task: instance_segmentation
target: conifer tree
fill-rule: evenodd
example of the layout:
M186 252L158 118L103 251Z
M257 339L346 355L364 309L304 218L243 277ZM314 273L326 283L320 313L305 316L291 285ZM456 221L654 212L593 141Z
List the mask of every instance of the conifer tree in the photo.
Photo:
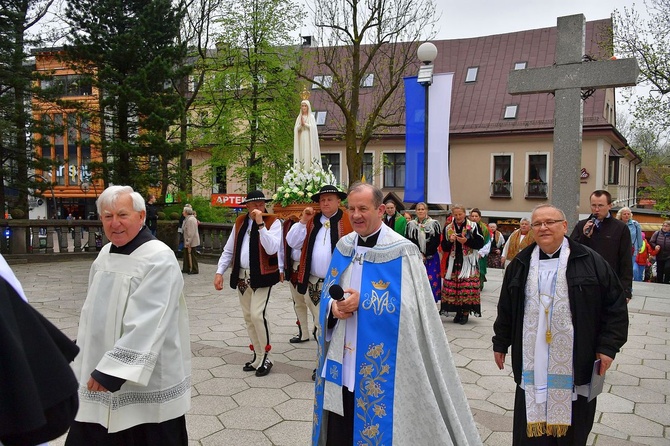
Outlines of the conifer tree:
M186 43L178 41L180 24L184 13L184 3L174 4L169 0L69 0L66 10L66 19L71 29L64 51L66 61L78 72L90 78L92 85L99 93L99 109L93 110L97 115L102 162L96 166L105 183L128 184L142 191L160 182L160 165L166 160L178 157L185 148L181 142L167 139L169 127L177 122L182 113L184 100L173 87L174 83L188 75L189 67L180 64L186 54Z

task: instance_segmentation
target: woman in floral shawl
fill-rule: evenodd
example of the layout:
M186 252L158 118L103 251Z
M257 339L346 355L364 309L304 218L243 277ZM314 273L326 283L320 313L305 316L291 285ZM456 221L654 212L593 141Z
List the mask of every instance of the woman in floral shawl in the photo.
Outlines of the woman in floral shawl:
M436 303L440 301L440 294L441 288L440 277L440 263L438 251L440 243L441 226L439 222L429 217L426 203L421 202L416 205L416 219L412 219L408 221L406 231L406 237L418 247L423 256L424 264L426 268L428 276Z
M452 211L453 221L444 228L441 245L444 255L448 257L444 278L442 294L442 301L446 303L444 308L446 312L455 311L454 323L459 323L463 325L467 323L470 311L481 317L479 264L478 251L486 244L479 225L467 219L465 207L461 205L452 205Z
M477 208L473 208L470 212L470 220L479 225L479 228L484 238L484 247L478 250L480 279L480 291L483 290L484 284L486 280L487 267L488 257L492 246L490 233L486 224L481 221L481 211Z

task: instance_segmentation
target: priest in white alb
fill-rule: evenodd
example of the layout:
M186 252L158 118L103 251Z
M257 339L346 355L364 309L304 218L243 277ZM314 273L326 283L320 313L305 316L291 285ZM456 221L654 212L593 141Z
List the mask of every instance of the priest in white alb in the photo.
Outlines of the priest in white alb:
M168 246L155 238L144 224L146 213L143 197L128 186L110 186L98 197L97 206L105 234L110 242L103 247L90 270L87 297L82 309L76 342L81 350L73 367L79 382L80 408L66 440L66 446L91 446L141 445L188 446L185 414L190 406L191 384L191 359L188 317L183 291L183 278L174 253Z

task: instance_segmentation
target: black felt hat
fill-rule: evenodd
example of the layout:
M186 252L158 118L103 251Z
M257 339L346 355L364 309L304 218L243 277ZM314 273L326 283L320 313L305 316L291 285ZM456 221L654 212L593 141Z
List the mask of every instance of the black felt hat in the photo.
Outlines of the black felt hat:
M244 201L241 202L241 204L245 204L249 202L258 201L260 201L269 202L273 200L271 198L267 198L265 197L263 192L259 190L255 190L248 193Z
M341 200L345 200L347 197L346 193L339 190L336 186L332 185L324 185L319 192L311 196L311 199L315 202L319 202L321 194L332 193L336 194Z

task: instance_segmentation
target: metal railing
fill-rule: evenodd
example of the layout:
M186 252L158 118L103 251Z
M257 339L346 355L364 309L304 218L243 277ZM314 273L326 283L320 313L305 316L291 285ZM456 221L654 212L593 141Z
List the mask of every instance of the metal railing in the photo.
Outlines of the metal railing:
M108 242L102 227L102 223L98 220L54 220L0 219L0 251L3 255L23 257L28 257L40 254L55 255L71 255L77 253L95 253ZM222 251L232 228L233 224L199 223L199 229L201 242L200 251L205 255L218 257ZM157 238L165 243L177 253L179 246L178 221L158 221Z
M512 183L508 181L504 181L496 180L490 184L490 198L511 198L512 192Z
M526 195L525 193L526 198L547 198L548 194L548 184L545 182L532 181L526 183Z

